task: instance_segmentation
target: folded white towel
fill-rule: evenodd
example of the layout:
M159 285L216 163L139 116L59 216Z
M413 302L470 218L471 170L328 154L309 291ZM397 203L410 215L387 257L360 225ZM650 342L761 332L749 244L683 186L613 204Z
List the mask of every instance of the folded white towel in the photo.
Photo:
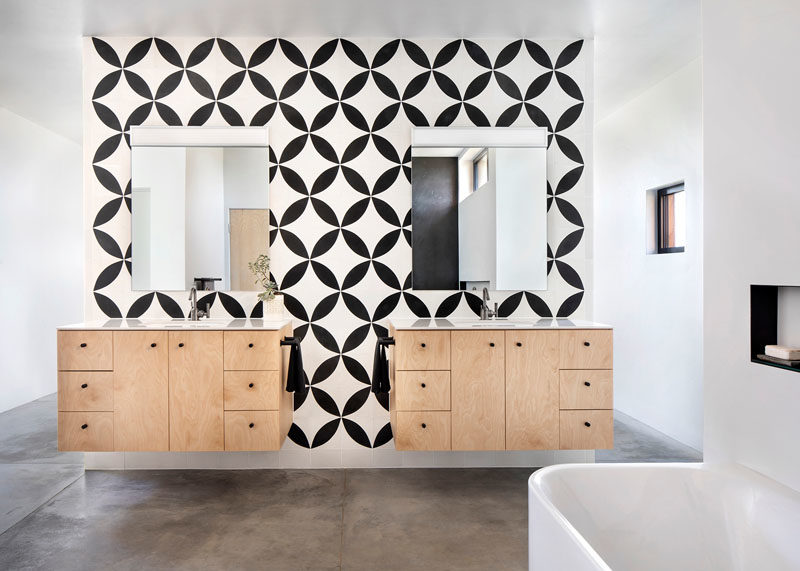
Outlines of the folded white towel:
M769 356L790 360L800 360L800 348L789 347L777 345L767 345L765 348L765 354Z

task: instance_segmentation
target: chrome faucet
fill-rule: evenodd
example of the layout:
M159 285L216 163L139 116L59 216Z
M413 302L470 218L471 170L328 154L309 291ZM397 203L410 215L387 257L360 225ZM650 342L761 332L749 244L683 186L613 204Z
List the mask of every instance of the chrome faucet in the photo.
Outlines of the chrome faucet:
M496 301L494 304L494 310L488 308L489 294L488 290L485 286L483 289L483 297L480 315L480 320L488 320L497 316L498 310L498 305Z
M210 305L208 302L206 305L206 310L199 310L197 307L197 292L196 287L191 287L189 299L191 302L191 306L189 316L189 320L193 321L197 321L203 317L210 318Z

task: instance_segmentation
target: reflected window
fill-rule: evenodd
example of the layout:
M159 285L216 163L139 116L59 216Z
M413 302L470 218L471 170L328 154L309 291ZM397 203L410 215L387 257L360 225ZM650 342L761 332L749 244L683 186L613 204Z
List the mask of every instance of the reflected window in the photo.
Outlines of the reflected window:
M657 227L658 253L667 253L684 252L686 240L686 198L684 185L680 184L658 190L656 214L657 218Z
M488 149L484 149L478 157L473 162L473 191L477 190L488 181Z

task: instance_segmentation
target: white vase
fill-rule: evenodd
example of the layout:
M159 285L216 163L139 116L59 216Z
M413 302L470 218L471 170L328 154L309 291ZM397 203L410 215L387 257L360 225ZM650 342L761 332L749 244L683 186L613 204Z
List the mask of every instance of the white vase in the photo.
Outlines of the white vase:
M277 293L272 300L263 301L263 312L264 318L282 318L284 313L284 302L283 295Z

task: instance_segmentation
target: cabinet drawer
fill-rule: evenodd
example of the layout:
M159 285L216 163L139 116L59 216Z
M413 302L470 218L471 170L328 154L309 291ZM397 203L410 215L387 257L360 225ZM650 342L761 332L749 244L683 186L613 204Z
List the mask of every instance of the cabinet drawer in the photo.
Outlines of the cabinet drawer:
M253 451L278 450L281 444L279 411L225 411L225 451Z
M224 331L224 369L241 371L266 370L281 370L280 331Z
M57 356L58 370L113 370L113 356L112 331L66 331L62 330L57 332Z
M561 410L560 415L560 449L576 449L580 450L603 449L613 449L613 410Z
M436 410L445 411L450 410L450 371L397 371L394 384L392 390L396 392L395 399L396 410L403 411L419 411Z
M59 371L58 376L58 411L108 411L113 412L113 372L73 372Z
M225 371L224 376L224 410L242 411L255 410L278 410L281 397L281 377L279 371Z
M397 434L394 434L396 450L451 450L451 413L439 411L435 412L414 412L400 411L396 413Z
M560 332L560 369L613 369L613 353L612 338L613 334L611 330L573 330Z
M613 374L612 370L560 370L560 409L613 409L613 385L612 380Z
M395 333L395 343L394 350L395 366L397 370L447 370L451 369L450 360L450 331L402 331Z
M58 450L63 451L114 451L113 424L113 412L58 412Z

